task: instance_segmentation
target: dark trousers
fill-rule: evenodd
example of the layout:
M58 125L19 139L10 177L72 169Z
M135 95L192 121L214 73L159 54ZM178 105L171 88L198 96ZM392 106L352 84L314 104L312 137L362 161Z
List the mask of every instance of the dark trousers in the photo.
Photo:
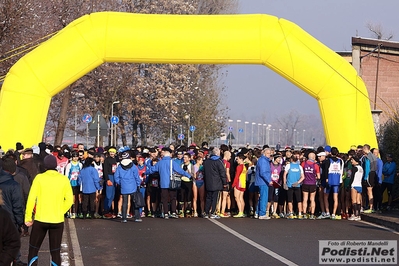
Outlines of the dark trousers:
M127 209L128 205L128 201L130 200L131 204L131 208L134 208L135 212L135 219L139 219L140 217L140 215L139 208L135 208L133 201L132 203L133 194L126 194L122 194L122 219L126 220L128 211ZM129 195L130 195L130 199L129 200Z
M96 193L85 194L85 193L81 196L83 196L82 203L82 210L85 217L89 210L90 216L91 215L93 215L95 211L95 207ZM88 208L89 206L89 209Z
M49 232L49 244L51 257L53 262L57 265L61 265L61 258L60 253L62 237L64 227L64 223L45 223L37 221L34 221L31 232L29 244L28 265L38 265L38 253L40 249L42 243L46 235L47 231Z
M176 201L177 191L175 190L171 190L162 188L161 191L161 202L163 206L163 213L166 214L168 213L168 202L170 202L170 205L171 213L176 213Z
M210 214L210 210L212 209L212 213L215 213L217 201L218 199L219 191L206 191L206 195L205 212L208 214Z

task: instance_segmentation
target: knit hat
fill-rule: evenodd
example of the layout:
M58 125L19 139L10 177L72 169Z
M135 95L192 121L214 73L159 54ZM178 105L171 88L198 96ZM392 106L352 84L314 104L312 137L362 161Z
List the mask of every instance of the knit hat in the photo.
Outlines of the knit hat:
M44 166L46 169L50 169L55 170L57 167L57 161L55 156L51 155L47 155L44 159Z
M127 151L126 151L122 153L121 158L124 159L130 159L130 157L131 157L129 152Z
M325 146L324 150L327 152L331 152L331 146L327 145L328 146Z
M23 150L24 148L24 146L19 142L17 142L16 145L16 150Z

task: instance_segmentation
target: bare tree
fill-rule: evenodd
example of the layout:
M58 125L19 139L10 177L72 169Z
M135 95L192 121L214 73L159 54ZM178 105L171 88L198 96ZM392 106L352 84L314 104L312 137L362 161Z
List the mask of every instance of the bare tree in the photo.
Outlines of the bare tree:
M368 29L373 35L373 37L379 40L385 39L386 40L391 40L394 36L392 32L391 32L387 34L385 33L383 28L381 24L374 24L370 22L366 24L366 26Z

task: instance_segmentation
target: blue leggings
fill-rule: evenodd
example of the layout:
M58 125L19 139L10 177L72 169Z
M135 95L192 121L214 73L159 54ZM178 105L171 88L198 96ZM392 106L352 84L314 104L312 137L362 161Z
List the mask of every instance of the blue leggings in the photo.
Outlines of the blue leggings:
M106 196L104 200L104 210L106 213L110 211L112 204L113 199L114 201L115 193L115 186L114 175L108 175L109 179L113 184L112 186L108 186L105 182Z

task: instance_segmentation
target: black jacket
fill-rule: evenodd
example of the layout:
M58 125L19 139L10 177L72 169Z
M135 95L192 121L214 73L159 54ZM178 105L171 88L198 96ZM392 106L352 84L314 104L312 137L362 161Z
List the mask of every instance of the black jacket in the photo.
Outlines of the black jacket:
M11 214L11 218L14 224L21 226L24 221L24 214L23 199L20 185L14 180L12 175L4 171L0 171L0 188L2 192L4 203L3 208Z
M12 221L9 213L0 206L0 265L11 265L12 262L16 257L21 247L20 236L15 226Z
M211 156L209 159L205 160L203 164L204 170L204 174L205 190L208 191L220 191L222 190L224 185L227 185L226 170L222 161L219 156Z

